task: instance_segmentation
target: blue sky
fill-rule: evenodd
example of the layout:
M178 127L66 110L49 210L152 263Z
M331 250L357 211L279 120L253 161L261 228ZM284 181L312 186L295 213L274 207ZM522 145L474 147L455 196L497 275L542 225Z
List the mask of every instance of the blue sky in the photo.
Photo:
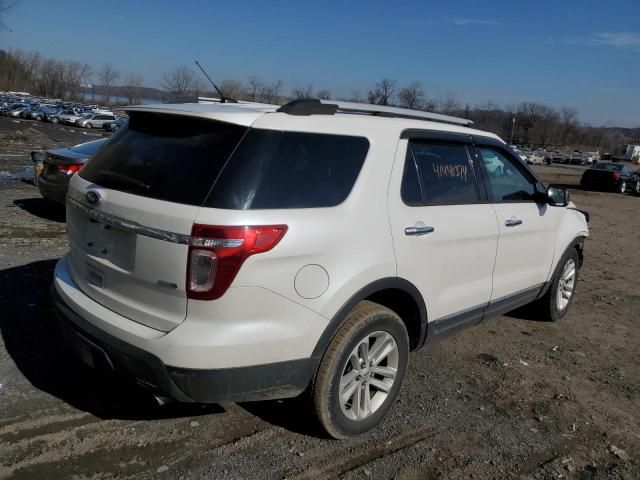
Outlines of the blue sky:
M145 85L158 86L162 72L199 59L217 81L228 78L246 79L255 74L266 80L282 79L288 92L292 87L310 84L331 90L334 96L348 96L356 89L363 94L383 76L404 84L418 79L432 98L454 92L459 102L474 105L492 102L503 105L535 100L555 107L568 106L578 109L581 120L596 125L640 126L640 0L518 0L396 1L365 1L304 3L300 1L210 1L118 0L85 2L61 0L22 0L4 21L11 30L0 33L0 48L19 48L62 59L80 60L98 67L109 61L124 73L142 73Z

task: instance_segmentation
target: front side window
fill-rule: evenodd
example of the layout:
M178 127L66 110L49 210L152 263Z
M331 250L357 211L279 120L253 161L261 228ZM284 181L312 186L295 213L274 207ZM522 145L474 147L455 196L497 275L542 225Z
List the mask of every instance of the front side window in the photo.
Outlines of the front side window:
M445 205L479 203L479 199L476 179L474 170L466 145L459 143L444 143L413 140L409 143L402 182L401 193L404 203L410 206L429 205Z
M535 186L533 181L519 167L520 162L508 156L498 149L480 147L479 151L486 169L492 201L497 203L502 202L535 201Z

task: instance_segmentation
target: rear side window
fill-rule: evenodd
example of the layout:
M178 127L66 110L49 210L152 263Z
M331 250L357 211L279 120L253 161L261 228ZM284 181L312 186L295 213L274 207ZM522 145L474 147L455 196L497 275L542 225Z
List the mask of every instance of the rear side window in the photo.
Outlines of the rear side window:
M208 120L179 116L152 114L139 112L131 115L128 127L123 126L91 159L79 173L82 178L107 188L172 202L200 206L228 158L246 131L245 127Z
M445 205L479 203L479 197L474 169L467 148L464 144L418 141L414 140L409 143L401 189L401 195L404 203L410 206L431 205Z
M216 208L245 210L250 209L282 209L328 207L340 204L347 198L359 174L368 151L369 143L366 138L349 136L252 129L246 136L232 156L214 186L205 206Z

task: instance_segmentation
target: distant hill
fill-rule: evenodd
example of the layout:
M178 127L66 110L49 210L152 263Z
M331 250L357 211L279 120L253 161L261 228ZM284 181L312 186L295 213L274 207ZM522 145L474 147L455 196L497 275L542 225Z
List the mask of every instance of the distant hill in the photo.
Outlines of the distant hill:
M138 90L138 98L142 99L151 100L165 101L170 99L170 94L163 90L157 88L141 86ZM103 96L107 94L107 89L102 85L93 84L93 88L87 87L82 87L78 90L87 98L90 98L93 94ZM112 86L110 89L110 97L122 97L127 98L128 92L130 88L129 86ZM218 95L210 91L201 91L198 96L211 97L217 97Z
M141 86L143 87L139 87L139 98L162 100L166 93L165 91L155 88ZM106 88L102 85L93 84L93 88L83 87L78 90L87 97L89 97L93 94L98 95L105 95L107 92ZM127 97L128 91L130 87L126 86L112 86L110 89L110 96L115 97Z
M640 128L634 128L612 127L606 127L605 130L615 134L621 135L625 139L625 143L630 144L628 143L635 144L640 144Z

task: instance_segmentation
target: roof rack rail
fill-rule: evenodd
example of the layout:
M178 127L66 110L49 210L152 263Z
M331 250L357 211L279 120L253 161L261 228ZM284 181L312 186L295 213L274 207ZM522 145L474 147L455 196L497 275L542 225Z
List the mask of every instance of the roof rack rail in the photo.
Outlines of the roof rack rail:
M374 116L415 119L433 121L437 122L463 126L470 126L474 123L472 120L435 113L388 106L341 101L312 99L300 99L288 103L278 109L279 112L295 115L311 115L318 114L331 115L337 113L349 113L368 114Z
M303 116L314 115L331 115L335 114L339 107L333 103L328 104L324 104L318 99L299 99L288 102L276 111L292 115L299 115Z

